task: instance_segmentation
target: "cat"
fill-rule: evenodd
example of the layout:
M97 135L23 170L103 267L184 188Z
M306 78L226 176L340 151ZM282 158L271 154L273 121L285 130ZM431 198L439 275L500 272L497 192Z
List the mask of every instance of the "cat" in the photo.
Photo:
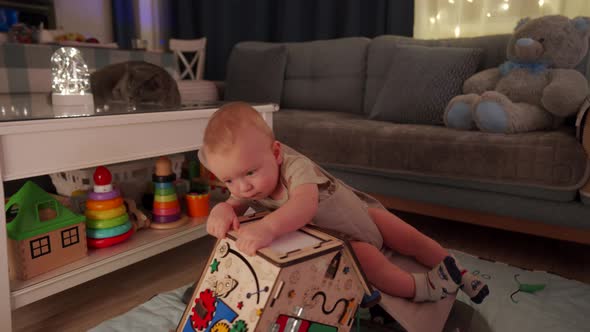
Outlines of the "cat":
M91 88L94 98L94 102L96 106L114 103L125 103L130 105L145 104L155 104L164 107L176 107L181 105L181 99L177 84L173 77L164 69L156 65L143 61L127 61L106 66L96 71L90 75Z

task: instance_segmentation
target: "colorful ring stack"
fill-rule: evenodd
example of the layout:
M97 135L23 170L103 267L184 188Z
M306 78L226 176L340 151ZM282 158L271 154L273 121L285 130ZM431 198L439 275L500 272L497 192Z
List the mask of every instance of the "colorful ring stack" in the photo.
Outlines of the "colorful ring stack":
M92 192L89 193L86 203L86 233L88 246L94 248L103 248L108 247L126 240L133 234L133 228L128 216L123 200L118 189L113 188L111 183L112 179L110 171L105 166L99 166L96 170L93 177L95 184Z
M172 228L180 226L186 222L186 218L183 218L174 183L176 179L176 174L172 172L171 161L165 157L161 157L156 162L155 172L152 177L154 188L154 199L152 211L153 215L151 228L162 229Z

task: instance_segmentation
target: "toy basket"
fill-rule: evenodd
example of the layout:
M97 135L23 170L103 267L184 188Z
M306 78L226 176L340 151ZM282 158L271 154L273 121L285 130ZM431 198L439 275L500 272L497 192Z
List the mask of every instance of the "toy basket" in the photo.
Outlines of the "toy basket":
M147 191L152 180L152 176L157 158L149 158L140 160L115 164L105 165L110 171L112 175L114 185L121 190L122 196L133 199L140 203L142 194ZM74 191L81 190L90 190L94 187L93 176L96 167L84 169L50 174L49 175L59 195L70 196ZM167 156L171 162L173 171L176 175L177 179L181 177L182 165L185 159L184 154L175 154Z

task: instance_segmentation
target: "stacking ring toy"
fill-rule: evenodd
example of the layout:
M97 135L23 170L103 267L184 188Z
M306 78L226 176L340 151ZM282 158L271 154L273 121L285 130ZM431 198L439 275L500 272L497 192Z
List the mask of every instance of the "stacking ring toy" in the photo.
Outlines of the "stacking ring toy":
M158 196L164 196L173 194L176 192L176 188L170 188L160 189L156 188L154 192L155 195Z
M88 200L86 202L86 208L90 210L107 210L115 208L123 204L123 200L120 196L113 199L100 201Z
M178 200L173 200L175 201L163 202L157 202L157 201L153 203L153 209L167 209L179 207L179 203Z
M173 186L172 182L155 182L154 184L154 188L157 189L166 189L173 188Z
M134 231L132 227L130 230L125 233L115 237L100 239L87 238L87 244L89 247L96 248L105 248L124 241L128 239L133 233Z
M152 177L152 181L157 183L157 182L161 183L172 182L176 180L176 174L174 173L170 173L172 174L164 176L160 176L153 174Z
M94 185L93 190L94 188L94 192L103 193L105 193L113 190L112 184L108 183L110 184L102 185Z
M180 213L176 213L178 214L162 216L154 215L152 219L153 223L167 223L175 221L179 219L180 217Z
M157 229L168 229L175 228L181 226L189 221L190 219L185 216L183 216L183 217L176 221L165 223L152 223L150 224L150 228Z
M153 211L152 211L154 215L162 216L178 214L180 211L180 207L175 207L177 208L161 209L153 209Z
M126 207L123 205L121 205L117 207L112 209L106 210L101 210L95 211L86 209L85 213L87 219L94 220L101 220L110 219L126 214Z
M167 202L176 201L177 199L177 195L175 194L170 194L172 195L161 196L155 195L154 197L154 201L157 202Z
M102 229L115 227L123 224L129 220L129 218L127 214L126 213L112 219L100 220L87 220L86 223L87 228L98 229Z
M93 191L88 194L88 199L91 200L101 201L102 200L107 200L115 198L119 196L120 196L120 191L117 189L113 189L112 191L104 193L98 193Z
M132 226L131 222L127 221L127 222L121 225L109 228L101 229L96 229L86 228L86 234L88 238L100 239L105 238L113 237L121 235L127 232Z

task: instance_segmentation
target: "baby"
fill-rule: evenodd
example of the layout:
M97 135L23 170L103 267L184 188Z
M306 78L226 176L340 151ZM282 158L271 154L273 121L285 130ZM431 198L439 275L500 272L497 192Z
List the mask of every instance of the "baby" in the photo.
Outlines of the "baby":
M205 131L203 147L199 152L199 160L227 186L232 196L226 201L218 204L211 211L207 224L208 233L218 238L224 238L230 229L237 230L236 247L246 254L252 255L281 235L294 231L309 223L345 234L348 239L368 279L376 288L390 295L407 298L417 302L424 301L437 301L460 288L476 303L480 303L489 293L487 285L466 270L436 242L418 231L387 210L375 199L348 186L299 153L275 140L273 132L256 110L246 103L236 102L224 105L211 118ZM384 246L411 257L433 270L426 273L408 273L390 262L381 251ZM265 209L273 211L258 222L240 225L237 216L242 214L250 207L259 210Z

